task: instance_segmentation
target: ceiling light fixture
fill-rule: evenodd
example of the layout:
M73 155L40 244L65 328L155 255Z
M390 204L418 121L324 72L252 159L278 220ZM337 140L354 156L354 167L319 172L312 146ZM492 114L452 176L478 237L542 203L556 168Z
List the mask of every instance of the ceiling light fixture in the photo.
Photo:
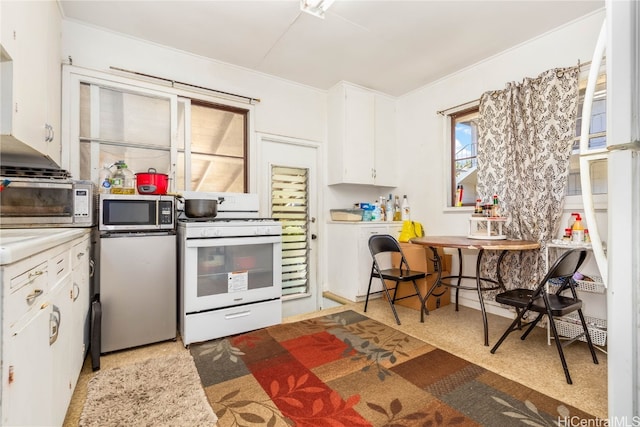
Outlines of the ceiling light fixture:
M323 19L326 11L332 5L335 0L300 0L300 7L302 11Z

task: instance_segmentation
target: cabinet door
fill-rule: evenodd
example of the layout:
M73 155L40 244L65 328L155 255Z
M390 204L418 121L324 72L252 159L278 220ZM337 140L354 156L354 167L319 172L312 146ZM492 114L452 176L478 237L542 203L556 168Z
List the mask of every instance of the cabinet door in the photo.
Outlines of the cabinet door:
M379 95L375 95L375 102L375 185L394 187L398 185L398 168L397 161L399 154L396 144L395 107L395 100Z
M2 409L2 425L16 426L21 425L52 425L51 415L53 402L51 398L52 382L52 366L50 362L49 330L51 310L49 306L45 306L26 322L15 327L9 331L10 336L5 342L2 365L3 372Z
M10 120L3 120L3 131L28 144L43 153L51 155L56 162L60 160L60 148L59 137L56 143L50 143L51 131L47 126L58 129L60 118L60 91L61 81L60 58L60 24L61 20L55 1L14 1L2 3L2 44L11 59L11 67L3 68L12 70L9 76L3 76L2 86L12 88L12 100L3 100L3 113L13 115Z
M344 177L344 183L373 184L374 168L374 95L370 92L358 88L346 87L345 94L345 130L343 151Z
M73 340L71 348L72 352L70 361L73 374L72 379L72 384L74 389L79 374L81 370L89 343L89 327L90 288L89 283L90 241L88 237L72 247L72 280L71 297L72 303L71 324Z
M366 296L373 260L368 245L369 238L373 235L382 234L389 234L389 230L387 226L382 225L380 226L369 226L361 228L358 241L358 267L360 271L358 283L358 296ZM383 254L378 256L379 265L382 269L391 267L391 257ZM371 292L377 292L383 289L380 279L372 279Z
M44 70L47 70L42 77L45 88L45 125L50 127L44 132L49 138L46 144L46 154L59 164L61 160L61 140L60 136L61 116L61 41L61 18L57 2L51 1L43 2L43 12L46 16L46 34L44 43L47 49L43 53L46 64Z
M52 384L49 390L52 407L51 419L53 425L62 425L73 391L73 385L75 381L75 375L71 368L70 359L72 352L74 336L72 309L73 285L72 275L67 275L63 282L56 287L50 298L51 303L49 308L50 314L50 336L49 340L51 356L50 368L52 372Z

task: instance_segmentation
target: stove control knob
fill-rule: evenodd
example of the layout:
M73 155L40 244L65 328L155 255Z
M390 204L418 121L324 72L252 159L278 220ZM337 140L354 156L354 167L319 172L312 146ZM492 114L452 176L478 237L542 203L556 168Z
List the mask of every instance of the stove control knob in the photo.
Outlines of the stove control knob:
M202 237L210 237L210 229L205 228L201 230L200 235Z

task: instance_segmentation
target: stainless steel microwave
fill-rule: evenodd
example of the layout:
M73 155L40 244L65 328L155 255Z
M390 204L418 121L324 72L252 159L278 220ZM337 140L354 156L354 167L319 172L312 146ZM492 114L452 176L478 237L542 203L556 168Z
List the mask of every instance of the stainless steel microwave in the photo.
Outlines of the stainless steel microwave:
M82 227L93 227L96 223L95 187L90 181L79 181L48 179L44 178L39 179L14 177L5 178L0 176L1 185L0 200L0 228Z
M99 203L99 230L112 232L123 231L138 231L171 230L175 229L175 197L165 195L132 195L110 194L100 194Z

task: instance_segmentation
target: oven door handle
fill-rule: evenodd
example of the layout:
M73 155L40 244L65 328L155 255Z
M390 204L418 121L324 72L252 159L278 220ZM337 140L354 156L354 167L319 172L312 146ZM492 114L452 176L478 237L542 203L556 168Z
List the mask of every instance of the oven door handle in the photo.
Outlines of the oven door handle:
M209 238L187 239L185 244L187 248L214 247L227 246L244 245L267 244L282 243L282 237L280 234L275 236L264 236L242 237Z

